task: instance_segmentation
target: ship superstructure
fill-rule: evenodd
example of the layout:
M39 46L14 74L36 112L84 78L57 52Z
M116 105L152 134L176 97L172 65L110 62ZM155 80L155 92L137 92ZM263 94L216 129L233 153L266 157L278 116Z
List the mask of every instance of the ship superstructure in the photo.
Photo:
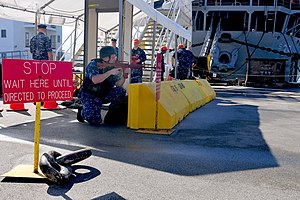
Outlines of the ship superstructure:
M299 82L300 50L300 2L295 0L242 0L238 1L234 0L195 0L193 3L193 51L195 56L206 57L210 58L209 70L215 79L223 81L237 79L247 80L247 75L250 75L249 67L253 66L257 61L261 61L267 65L267 61L272 61L274 67L260 67L259 72L256 72L256 76L277 76L281 81L290 82ZM276 68L280 68L275 72Z

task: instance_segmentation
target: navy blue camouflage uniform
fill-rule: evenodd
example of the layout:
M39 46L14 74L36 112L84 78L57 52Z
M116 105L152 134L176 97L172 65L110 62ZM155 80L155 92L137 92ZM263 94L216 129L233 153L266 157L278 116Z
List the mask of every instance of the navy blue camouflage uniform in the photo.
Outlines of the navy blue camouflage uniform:
M190 75L191 77L192 68L192 64L196 62L196 60L192 52L184 48L177 50L177 57L178 63L177 74L177 78L181 80L189 78ZM174 53L173 58L175 58L175 54Z
M131 78L130 83L142 83L142 80L143 72L142 68L137 68L139 69L131 69ZM146 55L144 51L145 50L143 50L139 47L135 50L133 47L132 52L132 56L135 57L137 58L135 59L140 59L140 62L136 63L136 64L140 64L141 65L146 59Z
M48 52L52 52L51 43L51 41L48 36L41 32L40 32L30 40L30 51L32 54L33 59L38 60L49 60L48 56Z
M119 52L118 47L116 47L117 48L114 48L116 53L117 59L118 57L118 50Z
M101 124L102 120L101 115L101 110L102 104L111 102L110 103L109 109L112 109L118 106L119 103L124 99L126 94L126 90L122 87L115 86L117 82L121 79L122 74L114 75L110 76L101 83L95 84L92 81L92 77L99 74L103 74L108 71L114 68L113 66L102 69L97 67L97 62L102 62L102 59L94 59L87 65L83 85L80 92L80 99L82 103L83 107L81 114L82 118L87 121L92 125L97 125Z

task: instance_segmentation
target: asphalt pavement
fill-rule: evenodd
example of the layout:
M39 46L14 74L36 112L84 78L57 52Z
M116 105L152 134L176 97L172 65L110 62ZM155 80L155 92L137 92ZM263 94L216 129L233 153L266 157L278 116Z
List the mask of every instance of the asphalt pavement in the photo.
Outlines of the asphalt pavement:
M170 199L174 200L189 199L193 200L228 199L281 199L300 199L300 88L282 89L252 88L229 86L213 86L218 96L215 100L191 113L175 127L175 132L171 135L142 134L122 126L105 126L94 127L84 123L76 122L76 109L65 109L50 111L42 111L40 146L40 154L52 150L65 154L77 150L87 148L92 149L92 156L74 166L74 175L69 184L61 187L48 182L24 179L10 179L6 177L0 177L0 199L95 199L99 200L108 199L130 199L134 200L147 199ZM0 114L0 174L4 174L20 164L33 164L33 142L35 122L35 108L32 103L24 105L30 110L21 112L15 112L7 111L8 106L0 102L0 107L5 109Z

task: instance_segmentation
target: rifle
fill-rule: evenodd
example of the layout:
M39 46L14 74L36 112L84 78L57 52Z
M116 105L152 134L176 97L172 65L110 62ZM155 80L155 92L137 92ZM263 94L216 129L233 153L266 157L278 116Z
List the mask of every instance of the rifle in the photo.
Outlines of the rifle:
M116 68L122 68L123 70L123 76L124 78L128 78L128 72L125 72L125 70L130 68L131 69L138 69L143 67L143 65L138 64L134 64L130 63L127 61L117 61L117 62L112 64L108 63L103 63L97 62L97 67L101 69L103 69L107 67L111 67L114 66Z
M136 69L143 68L143 65L138 64L134 64L130 63L127 61L117 61L117 62L112 64L108 63L99 63L98 61L97 66L98 67L101 69L108 67L114 66L116 68L122 68L123 70L128 68L132 69Z

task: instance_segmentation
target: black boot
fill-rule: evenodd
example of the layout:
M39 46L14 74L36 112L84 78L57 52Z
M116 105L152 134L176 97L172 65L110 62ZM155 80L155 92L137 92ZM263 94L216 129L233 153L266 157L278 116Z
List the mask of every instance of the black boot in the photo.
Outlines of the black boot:
M77 120L80 122L84 122L84 120L81 114L81 113L83 109L83 107L79 107L78 110L77 116Z

